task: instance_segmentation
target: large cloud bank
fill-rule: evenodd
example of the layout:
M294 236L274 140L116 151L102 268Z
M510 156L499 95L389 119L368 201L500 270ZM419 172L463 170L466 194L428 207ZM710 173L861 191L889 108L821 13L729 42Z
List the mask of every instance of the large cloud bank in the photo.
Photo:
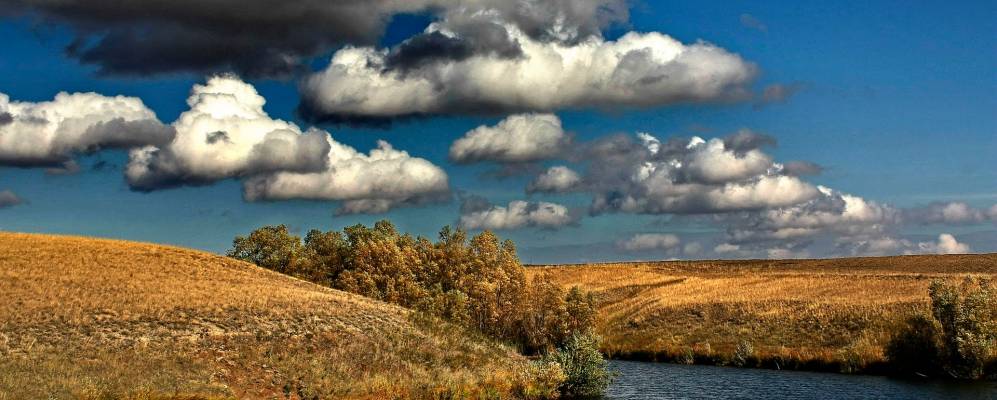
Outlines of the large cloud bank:
M819 193L816 187L794 176L786 174L783 167L759 148L769 142L769 138L752 132L741 132L727 137L707 140L696 137L689 139L675 139L664 142L648 134L638 134L639 143L627 136L614 136L588 144L581 154L587 167L580 188L593 194L592 213L619 212L655 214L701 214L759 210L794 205L815 198Z
M702 42L684 44L662 33L628 33L613 42L594 35L574 42L546 41L532 37L516 25L502 22L498 17L490 27L493 31L488 40L504 43L506 51L464 51L457 54L440 54L402 68L395 66L398 51L368 47L348 47L335 52L327 69L307 78L303 85L303 112L312 119L341 121L379 119L419 115L473 113L486 114L520 111L547 111L564 108L656 106L681 102L724 100L740 96L755 74L755 68L738 56L712 44ZM420 38L432 38L442 43L424 46L432 49L446 49L444 43L469 41L461 29L451 29L452 20L430 25Z
M244 197L250 201L299 199L344 201L341 213L380 213L400 204L416 203L441 199L449 190L446 172L424 159L409 156L407 152L396 150L383 141L367 155L333 140L327 132L313 128L304 132L294 124L270 118L262 108L266 101L252 86L232 77L213 77L204 85L196 85L189 99L190 110L182 114L174 124L177 133L173 142L161 147L149 146L131 151L126 177L134 189L147 191L187 184L198 185L231 178L245 178Z
M272 118L264 111L265 99L250 85L232 76L216 76L193 88L187 102L190 108L170 125L164 125L136 98L103 96L92 93L73 94L61 93L52 101L39 103L11 102L6 95L0 95L0 166L76 168L72 156L107 149L130 149L124 176L132 190L147 192L182 186L204 185L227 179L243 179L245 200L262 201L297 199L344 201L340 213L382 212L399 205L442 200L449 196L448 177L442 169L424 159L412 156L382 141L368 155L333 140L327 131L316 129L303 130L293 123Z
M0 16L28 14L47 22L67 24L76 30L77 38L67 49L67 53L85 63L97 65L103 74L147 75L183 71L206 72L234 71L253 76L280 76L300 71L308 58L344 44L368 45L376 43L393 15L405 13L432 13L449 21L452 26L467 33L467 38L482 38L472 47L487 50L491 19L498 19L515 26L534 40L571 43L599 33L608 24L625 21L628 17L626 3L622 0L395 0L341 0L333 1L299 0L272 1L266 0L129 0L115 1L65 0L13 0L0 2ZM422 58L417 54L408 54L409 58ZM481 21L483 12L490 17Z

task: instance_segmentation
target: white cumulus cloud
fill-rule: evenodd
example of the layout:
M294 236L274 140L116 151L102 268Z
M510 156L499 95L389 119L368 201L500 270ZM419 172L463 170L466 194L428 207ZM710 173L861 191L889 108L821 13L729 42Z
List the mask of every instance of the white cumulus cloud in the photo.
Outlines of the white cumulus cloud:
M484 209L466 212L460 216L459 225L467 229L480 229L503 230L526 227L557 228L573 223L575 219L568 208L559 204L547 202L529 202L516 200L511 202L506 206L493 206Z
M971 252L970 246L966 244L958 242L952 234L944 233L939 235L937 242L924 242L918 243L918 250L922 253L947 254L963 254Z
M270 117L263 109L266 100L250 85L230 75L210 78L206 84L195 86L188 101L190 108L173 123L176 133L174 140L162 146L148 146L131 151L126 171L127 180L134 189L148 191L182 185L208 184L222 179L244 178L244 198L249 201L301 199L343 201L341 213L378 213L400 204L408 204L441 199L449 192L447 175L442 169L425 160L396 149L381 140L376 148L365 154L333 140L327 131L315 129L303 131L295 124Z
M172 124L176 131L176 137L166 145L149 146L131 151L126 171L127 180L134 189L146 191L182 185L200 184L276 171L319 171L325 168L331 141L325 131L313 130L303 133L295 124L271 118L263 109L266 100L252 86L232 76L218 76L209 79L205 85L195 85L187 102L190 107Z
M651 233L646 233L642 234L637 234L624 241L619 242L617 247L630 251L642 251L658 249L662 249L667 250L675 248L680 245L681 241L679 237L673 234Z
M744 95L744 86L756 76L755 67L737 55L705 42L684 44L669 36L655 32L645 33L629 32L613 42L594 35L573 43L538 40L526 34L517 26L496 19L491 25L504 44L515 44L506 56L497 55L492 51L431 60L406 69L390 69L390 50L367 47L346 47L335 53L326 69L306 79L303 85L305 113L317 118L390 118L409 115L548 111L565 108L651 106L681 102L722 100ZM448 42L464 42L463 31L453 29L445 22L430 24L424 35Z
M52 100L38 103L12 101L6 94L0 93L0 165L31 167L41 166L54 167L71 164L75 155L94 152L103 149L122 149L168 142L172 137L173 131L159 123L154 113L138 98L121 96L105 96L94 93L71 93L61 92Z
M439 200L446 196L449 191L447 175L441 168L424 159L410 156L407 152L394 149L387 142L379 141L378 147L366 155L329 139L331 146L328 156L328 168L322 171L309 173L281 172L255 177L247 180L244 186L245 197L250 201L263 200L307 199L318 200L344 200L340 213L379 213L399 204L409 204Z
M688 140L676 139L664 143L649 134L639 134L640 145L616 138L592 145L589 154L583 155L589 164L589 176L587 188L595 193L592 208L595 212L612 211L657 214L673 213L680 214L718 213L769 209L799 204L817 197L818 189L797 177L784 174L782 166L756 148L764 142L757 139L758 135L740 133L727 139L738 138L737 143L722 139L705 140L696 136Z
M565 166L554 166L549 168L533 180L527 187L527 193L543 192L548 193L560 193L568 191L576 187L581 181L581 176L576 172Z
M570 137L563 131L560 119L554 114L522 114L509 116L494 126L480 126L470 131L451 145L449 152L450 159L459 163L467 163L485 161L491 161L503 163L515 163L537 161L554 157L563 152L570 143Z

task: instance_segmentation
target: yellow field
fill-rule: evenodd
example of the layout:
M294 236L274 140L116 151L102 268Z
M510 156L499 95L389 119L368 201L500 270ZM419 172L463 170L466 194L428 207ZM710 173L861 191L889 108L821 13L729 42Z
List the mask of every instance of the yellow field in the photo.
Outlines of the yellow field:
M816 260L777 260L615 263L583 265L537 266L528 269L532 275L546 270L563 286L579 285L596 293L599 304L598 331L605 339L603 350L613 356L645 359L649 358L685 362L725 363L741 342L750 343L763 364L771 366L852 371L870 368L883 361L883 347L897 324L909 315L929 312L928 285L933 279L956 280L968 274L994 276L997 272L997 254L983 255L915 256Z
M433 397L443 394L507 394L521 377L525 360L510 350L469 336L452 327L420 322L402 308L314 285L227 258L185 249L120 241L0 232L0 399L61 398L252 398L364 398Z

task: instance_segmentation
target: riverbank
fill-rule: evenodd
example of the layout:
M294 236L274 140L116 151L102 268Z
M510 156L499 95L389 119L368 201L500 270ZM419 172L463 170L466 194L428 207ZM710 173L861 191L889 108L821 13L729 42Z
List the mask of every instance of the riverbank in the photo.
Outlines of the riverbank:
M605 338L601 349L609 358L648 361L663 361L684 364L728 365L776 369L877 374L886 372L884 348L902 322L910 316L929 313L928 285L934 280L956 282L969 275L993 277L997 274L997 254L981 255L915 256L812 260L779 260L642 262L580 265L536 266L529 268L531 274L546 272L564 287L578 285L595 293L598 307L597 332Z

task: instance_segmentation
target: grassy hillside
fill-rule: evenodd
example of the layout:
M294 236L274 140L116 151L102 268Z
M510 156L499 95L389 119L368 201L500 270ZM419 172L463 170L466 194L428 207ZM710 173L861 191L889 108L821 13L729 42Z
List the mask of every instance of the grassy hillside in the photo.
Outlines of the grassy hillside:
M650 358L683 362L725 363L730 361L739 344L748 343L753 351L766 365L795 368L852 370L873 367L883 359L883 348L896 324L908 316L929 311L928 285L933 279L958 280L968 274L994 276L997 272L997 254L982 255L914 256L815 260L775 260L617 263L584 265L538 266L529 269L531 273L550 272L555 280L564 286L579 285L596 293L599 304L598 330L605 338L602 350L617 357Z
M506 348L464 335L459 329L420 322L402 308L314 285L231 259L192 250L132 242L0 232L0 399L57 398L154 398L173 395L177 398L314 398L364 398L433 397L459 393L477 395L510 393L518 382L524 380L524 359Z

